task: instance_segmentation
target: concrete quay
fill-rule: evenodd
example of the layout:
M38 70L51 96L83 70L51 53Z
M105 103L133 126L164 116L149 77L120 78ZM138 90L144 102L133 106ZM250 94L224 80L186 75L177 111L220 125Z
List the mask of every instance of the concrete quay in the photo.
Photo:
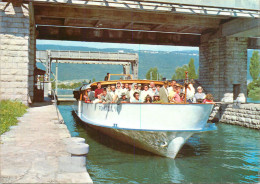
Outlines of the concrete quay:
M0 183L93 183L86 169L86 159L85 155L88 150L88 146L83 138L71 138L70 134L65 124L61 124L59 123L55 105L48 103L40 103L29 109L27 113L19 119L18 125L10 128L11 130L2 135L1 134L0 166L1 170L0 175ZM76 149L82 152L82 156L77 156L70 154Z

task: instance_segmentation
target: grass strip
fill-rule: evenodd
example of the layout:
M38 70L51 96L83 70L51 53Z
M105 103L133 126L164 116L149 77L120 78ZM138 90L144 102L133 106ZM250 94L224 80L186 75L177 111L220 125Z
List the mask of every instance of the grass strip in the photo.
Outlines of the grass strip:
M21 117L22 115L26 113L28 107L20 102L17 101L3 100L1 101L0 102L0 135L1 135L6 132L9 131L9 127L12 126L17 125L18 119L17 121L17 117Z

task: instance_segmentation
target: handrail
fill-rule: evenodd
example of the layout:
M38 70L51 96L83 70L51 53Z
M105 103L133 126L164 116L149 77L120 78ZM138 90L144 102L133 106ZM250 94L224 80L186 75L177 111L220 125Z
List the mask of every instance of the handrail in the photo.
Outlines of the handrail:
M56 92L53 90L51 90L52 94L53 94L53 98L56 109L56 111L58 119L58 123L62 124L65 122L62 120L60 120L59 115L57 104Z

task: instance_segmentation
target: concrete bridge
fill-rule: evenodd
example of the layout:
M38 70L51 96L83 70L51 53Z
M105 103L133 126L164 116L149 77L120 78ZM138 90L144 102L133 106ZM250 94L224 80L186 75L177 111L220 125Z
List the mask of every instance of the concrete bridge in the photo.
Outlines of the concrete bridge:
M1 0L0 5L0 13L1 21L0 25L1 55L1 99L18 99L26 103L33 100L34 72L36 57L36 39L83 41L148 44L161 45L192 46L200 48L200 70L199 79L201 84L211 93L215 96L216 100L223 100L231 103L239 94L246 97L247 91L247 49L260 49L260 27L259 10L260 4L258 0L232 0L228 1L220 0L216 2L202 0L195 2L191 0L179 0L177 4L169 0L120 0L116 1L110 0L94 0L90 1L84 0Z

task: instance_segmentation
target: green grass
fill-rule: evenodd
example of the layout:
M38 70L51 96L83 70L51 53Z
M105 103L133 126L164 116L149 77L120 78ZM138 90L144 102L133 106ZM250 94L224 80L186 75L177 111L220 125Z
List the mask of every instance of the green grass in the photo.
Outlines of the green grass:
M1 135L6 132L9 131L9 127L17 124L18 121L17 118L18 117L22 116L26 111L26 110L28 107L20 102L17 101L3 100L1 101L0 102L0 135Z

